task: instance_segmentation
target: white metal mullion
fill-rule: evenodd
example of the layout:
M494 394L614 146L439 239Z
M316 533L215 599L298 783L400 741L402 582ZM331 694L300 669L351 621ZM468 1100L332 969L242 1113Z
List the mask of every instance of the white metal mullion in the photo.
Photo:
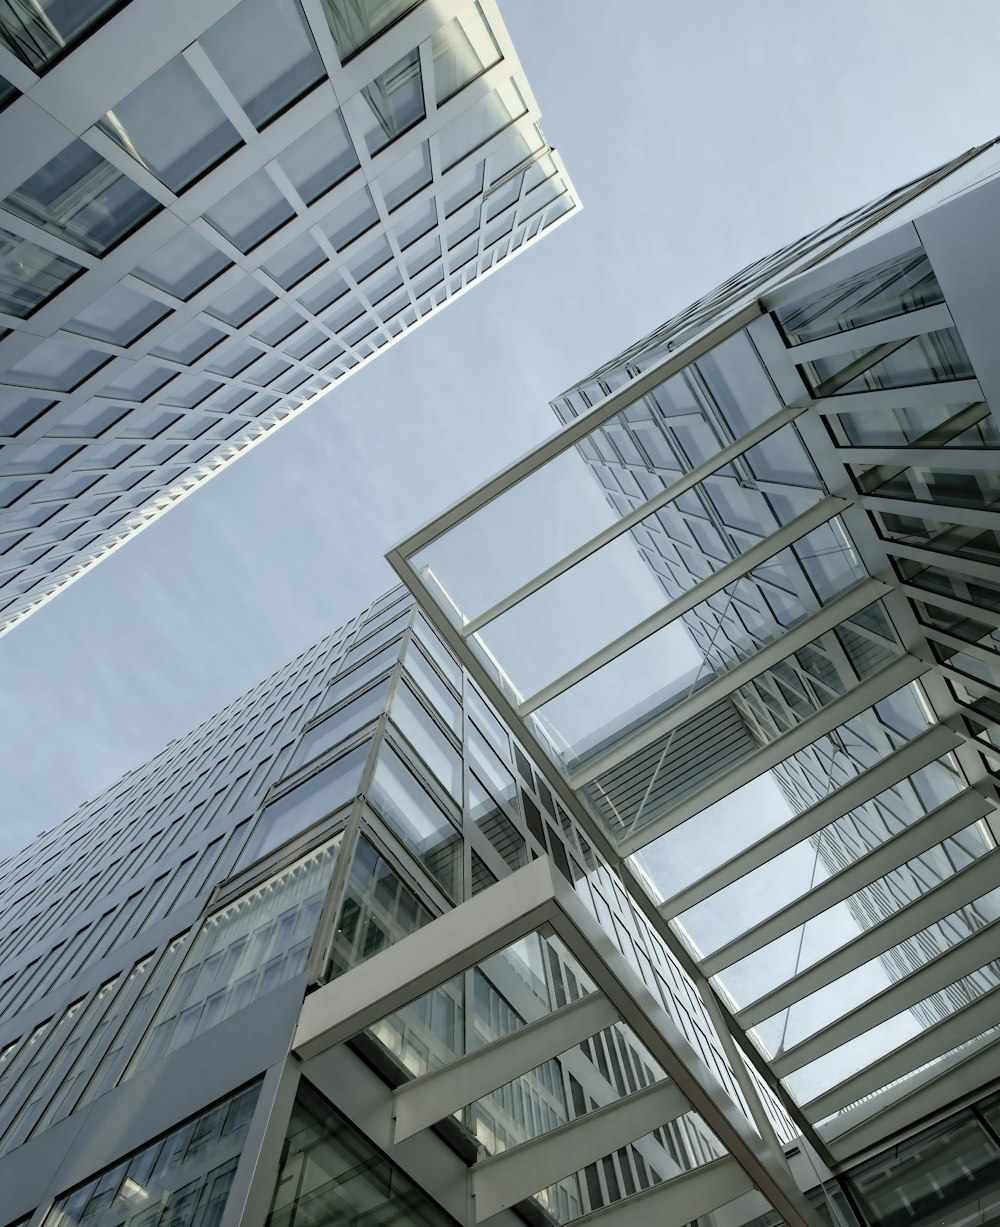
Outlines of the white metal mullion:
M996 1025L1000 1012L1000 989L993 989L973 1004L969 1005L830 1090L803 1105L803 1111L809 1120L816 1122L875 1092L895 1079L900 1078L958 1046L974 1039L983 1032Z
M967 789L955 797L810 890L803 896L702 960L705 975L712 976L820 915L834 905L845 901L853 895L986 815L993 808L990 802L974 789Z
M924 333L942 330L954 325L951 313L945 302L890 317L884 320L833 333L829 336L787 347L789 356L794 363L799 364L868 347L875 347L890 341L909 340Z
M762 648L688 697L573 776L571 783L574 788L582 787L660 737L704 711L739 688L889 592L891 586L869 576L831 602L798 623L776 640Z
M929 567L941 567L949 571L955 571L962 577L971 577L991 582L1000 589L1000 566L964 557L929 547L922 547L887 541L885 547L887 554L925 564ZM997 521L1000 528L1000 516Z
M936 958L809 1038L779 1054L770 1061L771 1067L779 1077L783 1077L839 1047L892 1017L975 972L995 959L1000 921L995 921L958 945L945 950Z
M889 466L898 466L897 472L913 466L925 466L945 470L976 470L994 472L1000 470L1000 448L941 447L919 446L915 444L908 447L885 447L843 446L835 448L836 454L846 464ZM930 518L937 518L942 509L940 504L930 504Z
M1000 873L1000 850L994 850L857 937L823 960L785 982L736 1014L736 1021L742 1028L749 1028L831 983L889 950L995 887Z
M816 713L716 779L693 795L671 807L670 812L617 844L619 855L625 857L643 847L661 834L673 829L701 811L805 748L810 744L926 672L931 666L908 655L904 655ZM572 788L582 787L572 777L569 783Z
M576 683L610 662L722 590L829 520L850 505L848 500L828 497L755 545L649 617L524 701L517 709L518 717L523 717L562 693Z
M667 920L696 905L821 830L955 748L961 740L960 735L943 725L936 725L806 810L790 819L787 823L661 904L661 912Z

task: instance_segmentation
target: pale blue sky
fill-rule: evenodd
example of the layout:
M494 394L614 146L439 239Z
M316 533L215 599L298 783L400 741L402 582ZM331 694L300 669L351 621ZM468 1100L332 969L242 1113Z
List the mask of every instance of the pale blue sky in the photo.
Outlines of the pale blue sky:
M501 0L501 7L543 112L546 135L559 149L586 205L581 214L236 463L0 641L3 803L0 856L15 850L357 611L392 581L382 557L387 547L554 429L548 399L744 264L1000 131L995 62L1000 16L996 0L839 0L834 6L813 0Z

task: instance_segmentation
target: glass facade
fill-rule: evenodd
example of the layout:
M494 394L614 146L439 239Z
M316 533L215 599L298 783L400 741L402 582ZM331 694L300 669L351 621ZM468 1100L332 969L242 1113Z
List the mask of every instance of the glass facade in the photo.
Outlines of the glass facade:
M221 16L189 0L179 0L175 26L151 35L146 76L137 84L127 41L137 36L123 3L49 1L32 7L0 5L0 39L31 73L55 72L61 97L86 99L72 129L31 130L25 177L0 191L0 398L34 398L35 414L0 412L0 442L41 443L70 437L78 444L58 475L38 466L31 484L10 485L0 457L0 485L12 508L0 528L0 630L11 625L259 439L321 396L575 210L579 204L556 154L549 150L494 0L468 0L436 18L429 0L396 3L331 0L309 7L296 0L239 0ZM532 156L545 157L563 190L541 201L534 181L510 171ZM100 109L89 114L93 48L105 45ZM140 452L113 450L126 437L148 445ZM65 483L88 472L87 497ZM18 93L0 79L0 108ZM467 87L481 79L490 86L484 99ZM158 427L167 408L185 411Z

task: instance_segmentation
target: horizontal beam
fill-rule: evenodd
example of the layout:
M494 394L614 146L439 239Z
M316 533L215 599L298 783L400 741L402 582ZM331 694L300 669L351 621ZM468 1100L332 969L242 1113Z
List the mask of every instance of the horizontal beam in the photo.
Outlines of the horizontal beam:
M925 466L945 470L974 470L996 472L1000 467L1000 448L920 447L914 444L907 447L854 447L844 446L835 448L836 455L846 464L894 466L904 469L915 466Z
M911 774L953 750L962 743L961 735L941 724L932 727L816 804L794 816L782 826L750 846L660 905L661 914L667 919L677 916L743 877L905 779Z
M761 316L763 309L756 300L728 319L665 356L664 360L623 386L586 414L570 422L562 429L455 503L397 545L390 553L399 555L407 566L410 558L446 532L548 462L573 446L592 431L653 390L666 380Z
M1000 1020L1000 989L993 989L981 998L927 1030L878 1061L802 1106L809 1121L816 1122L877 1091L889 1083L910 1073L997 1025Z
M522 719L536 709L563 693L573 685L609 663L721 591L825 523L852 504L848 499L827 497L693 587L525 700L517 707L517 714Z
M344 975L306 996L291 1048L303 1059L308 1059L333 1046L350 1038L448 980L543 926L557 910L551 861L541 858L384 950Z
M939 383L935 383L836 395L817 399L812 404L820 415L852 411L870 412L890 408L914 408L937 407L944 403L955 404L965 401L974 402L983 400L982 390L976 378Z
M813 1036L786 1050L771 1060L771 1067L777 1076L783 1077L839 1047L885 1021L974 972L996 958L1000 931L1000 921L995 921L955 946L950 948L915 972L892 984L873 999L857 1007L837 1021L825 1027Z
M918 335L947 328L954 324L946 303L926 307L884 320L833 333L829 336L788 347L789 357L797 364L848 352L877 346L886 342L913 338Z
M847 944L736 1013L735 1018L740 1027L748 1029L858 968L996 887L1000 877L1000 848L987 854L877 925L854 938Z
M660 1082L504 1152L476 1163L471 1170L477 1223L509 1208L531 1195L580 1170L675 1119L690 1110L688 1102L673 1084ZM665 1150L663 1159L670 1161Z
M803 414L808 404L785 408L719 451L602 531L461 627L459 632L467 638L602 548L633 529L750 449L766 439Z
M924 853L992 811L993 806L983 795L972 789L967 789L857 860L847 868L833 875L795 901L725 946L707 956L702 962L704 974L711 976L810 921L910 860Z
M867 511L942 521L950 525L965 526L983 529L996 529L997 511L981 508L960 507L943 502L935 502L880 496L876 494L860 494L857 499Z
M592 993L488 1045L397 1088L393 1093L394 1143L399 1143L542 1064L547 1060L571 1049L619 1020L619 1014L601 993Z
M660 835L678 826L703 810L774 767L781 762L926 672L931 666L908 655L904 655L768 744L691 796L674 805L665 813L618 843L619 854L624 857L640 849ZM575 790L582 786L574 776L569 782Z
M661 1183L621 1201L610 1204L586 1216L587 1227L649 1227L653 1224L671 1224L692 1223L750 1191L753 1187L745 1173L731 1158L723 1158Z

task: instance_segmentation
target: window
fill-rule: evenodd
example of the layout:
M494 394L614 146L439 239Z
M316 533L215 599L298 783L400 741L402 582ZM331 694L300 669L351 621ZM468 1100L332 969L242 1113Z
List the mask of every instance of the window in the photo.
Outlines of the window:
M525 113L527 109L512 78L502 86L488 94L442 128L438 135L442 169L446 171Z
M247 253L295 215L295 211L265 170L260 170L219 201L205 215L207 221L242 252Z
M304 970L338 852L338 841L334 841L294 864L205 921L189 949L179 973L164 998L126 1076L144 1069L254 1002Z
M246 276L206 308L207 313L214 316L236 328L240 327L269 304L275 301L273 294L252 277Z
M200 40L201 45L256 128L262 128L327 75L296 0L243 0L240 4L214 25Z
M109 361L111 356L103 352L84 348L54 340L44 340L4 373L4 379L12 384L56 391L68 392L78 386Z
M340 58L343 63L417 5L421 0L323 0L323 6Z
M241 144L240 136L185 59L177 56L134 91L98 122L99 127L175 193L179 193Z
M395 165L383 172L379 179L387 209L391 211L397 208L407 200L432 182L433 176L428 142L423 142L409 154L400 159Z
M135 276L183 300L189 299L230 265L229 259L212 243L189 225L169 241L135 270Z
M170 314L169 308L139 292L119 283L104 293L64 326L66 330L115 345L126 346Z
M287 175L306 204L311 204L358 167L359 160L339 110L334 112L295 141L277 159L278 164Z
M348 102L354 117L364 132L369 153L374 155L423 118L425 113L419 53L415 48L381 74Z
M84 270L80 266L0 227L0 309L20 318L26 318L77 277Z
M70 4L57 0L37 0L29 6L6 4L0 16L0 40L24 63L36 72L42 73L79 43L104 17L121 7L121 0L75 0Z
M159 203L98 154L80 139L75 139L2 202L3 208L93 255L101 255L129 234L160 209Z
M452 19L435 33L432 40L436 99L439 106L500 60L500 50L478 3L463 14Z

